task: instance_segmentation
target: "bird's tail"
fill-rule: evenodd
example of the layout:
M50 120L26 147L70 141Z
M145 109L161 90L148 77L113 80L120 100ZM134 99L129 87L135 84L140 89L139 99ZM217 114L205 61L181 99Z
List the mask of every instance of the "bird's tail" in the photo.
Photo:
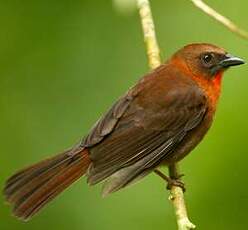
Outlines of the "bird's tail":
M28 220L50 201L63 191L70 185L85 174L90 164L90 161L87 149L84 149L75 154L70 154L70 150L49 159L40 162L18 172L7 180L4 190L4 194L8 202L13 205L13 214L23 220Z

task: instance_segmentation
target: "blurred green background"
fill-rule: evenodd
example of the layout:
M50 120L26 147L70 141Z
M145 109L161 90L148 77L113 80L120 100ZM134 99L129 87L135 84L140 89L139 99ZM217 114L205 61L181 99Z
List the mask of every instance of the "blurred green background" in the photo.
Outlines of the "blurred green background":
M69 147L85 134L103 112L148 70L140 22L137 12L118 10L111 1L73 0L40 0L8 1L0 0L0 125L1 129L0 180L1 190L7 177L16 170ZM223 93L220 101L215 123L205 139L181 164L182 171L186 174L184 180L187 186L186 197L190 216L200 229L247 229L248 198L247 169L248 154L247 145L248 115L247 65L232 69L226 73L223 86ZM168 200L168 193L165 189L165 184L156 175L150 175L140 183L103 199L100 194L102 186L88 187L85 183L85 179L81 180L60 196L37 216L28 223L23 223L11 216L9 207L5 204L2 195L0 199L0 230L34 230L54 229L65 230L69 229L78 230L86 229L99 230L176 229L174 213L171 205ZM248 60L247 43L199 11L188 1L155 0L151 2L162 56L165 59L184 44L195 42L210 42L224 47L230 52ZM231 18L241 26L248 29L247 18L248 1L244 0L234 1L210 0L209 4Z

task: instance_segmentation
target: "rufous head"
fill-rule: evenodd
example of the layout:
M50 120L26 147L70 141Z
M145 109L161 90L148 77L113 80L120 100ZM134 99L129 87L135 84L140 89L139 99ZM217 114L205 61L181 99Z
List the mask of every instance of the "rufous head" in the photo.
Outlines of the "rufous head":
M203 43L197 43L195 44L190 44L184 47L178 51L172 56L171 61L180 66L190 73L197 77L206 78L204 79L212 80L221 74L227 69L232 66L244 64L246 62L240 58L234 56L228 53L223 49L211 44Z
M208 96L214 108L217 103L220 94L221 88L221 81L223 72L231 66L240 65L246 63L242 59L234 56L230 54L223 49L211 44L203 43L198 43L194 44L190 44L184 47L175 53L168 62L173 65L181 71L187 76L193 79L202 89Z

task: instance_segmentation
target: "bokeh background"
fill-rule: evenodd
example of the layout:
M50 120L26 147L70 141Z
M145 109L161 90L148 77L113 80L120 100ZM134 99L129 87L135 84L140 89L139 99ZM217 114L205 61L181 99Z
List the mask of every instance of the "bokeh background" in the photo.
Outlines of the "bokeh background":
M71 1L62 0L8 1L0 0L0 128L0 186L2 190L5 179L16 170L69 147L85 135L91 126L106 109L148 70L140 22L137 12L128 7L124 9L110 1L75 0ZM224 79L223 93L220 101L215 123L205 139L181 164L181 169L186 175L184 179L188 188L186 195L189 213L193 221L201 230L218 229L247 229L248 197L247 170L248 152L247 148L248 112L248 81L247 66L243 65L227 72ZM39 230L50 229L65 230L69 229L78 230L86 229L99 230L176 229L174 213L164 183L156 175L150 175L140 183L104 199L100 197L101 186L87 187L83 178L67 190L37 216L28 223L23 223L11 216L10 209L4 202L2 194L0 198L0 230ZM195 42L210 42L224 47L232 53L248 60L248 43L230 32L194 7L189 1L156 0L151 2L162 56L165 59L184 44ZM246 0L233 1L209 0L208 3L248 30L247 15L248 4Z

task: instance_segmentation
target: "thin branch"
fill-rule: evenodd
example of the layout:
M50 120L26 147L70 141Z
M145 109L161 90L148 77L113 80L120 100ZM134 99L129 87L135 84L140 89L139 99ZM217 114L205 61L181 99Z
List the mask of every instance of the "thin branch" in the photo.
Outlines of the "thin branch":
M248 32L240 28L234 23L229 19L219 13L215 10L209 6L204 2L201 0L190 0L193 4L205 13L223 25L231 31L241 37L245 39L248 39Z
M178 230L184 230L195 229L196 227L193 223L192 224L187 216L186 204L185 206L184 196L183 192L181 188L176 186L172 186L171 191L170 189L171 194L169 198L173 204L173 205L175 209L176 218L177 220Z
M169 200L171 200L175 208L175 212L177 221L178 227L179 230L185 230L194 229L197 227L192 223L191 223L188 217L187 212L186 205L184 199L183 189L180 187L176 186L172 186L171 189L171 194L169 198ZM169 166L169 175L171 179L177 179L181 177L176 164Z
M153 69L157 67L161 64L159 47L158 47L153 20L149 2L149 0L137 0L137 4L139 11L140 16L144 35L144 40L146 45L148 60L150 68Z
M139 11L141 19L146 47L147 51L148 60L150 68L153 69L157 67L161 64L160 58L159 49L157 42L155 31L149 0L137 0L137 4ZM170 191L170 195L169 199L171 200L175 210L175 214L177 219L178 229L181 230L185 230L194 229L195 227L190 221L187 215L186 206L185 204L183 191L181 187L172 186ZM154 171L163 178L162 173L158 170Z

